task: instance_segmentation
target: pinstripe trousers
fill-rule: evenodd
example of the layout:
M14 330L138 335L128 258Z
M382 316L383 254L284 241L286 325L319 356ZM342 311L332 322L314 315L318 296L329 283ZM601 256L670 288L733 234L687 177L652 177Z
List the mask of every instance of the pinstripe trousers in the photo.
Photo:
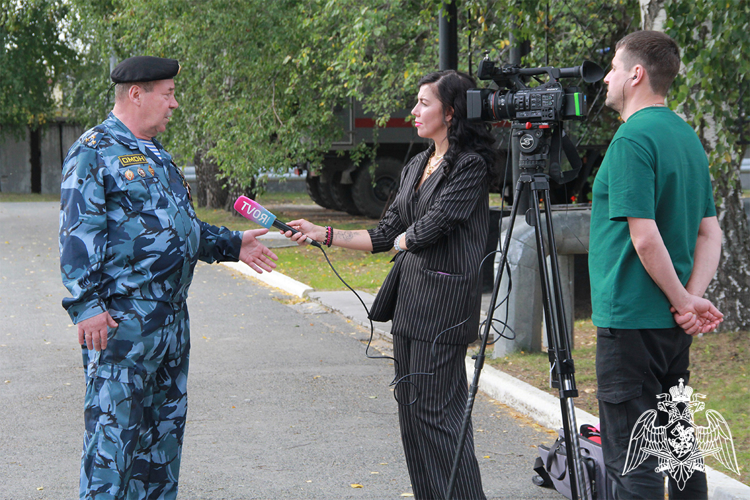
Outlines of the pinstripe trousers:
M399 402L399 419L403 446L415 498L421 500L444 499L447 489L468 395L468 386L465 365L467 345L436 344L425 342L394 335L393 340L396 374L397 378L414 373L396 386L396 395ZM474 450L473 432L470 424L454 489L453 499L484 500L480 473Z

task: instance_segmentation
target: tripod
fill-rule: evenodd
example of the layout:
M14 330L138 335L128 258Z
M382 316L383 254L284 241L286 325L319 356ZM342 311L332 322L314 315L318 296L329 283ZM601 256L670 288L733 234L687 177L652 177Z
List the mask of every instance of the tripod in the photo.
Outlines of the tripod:
M517 182L509 224L501 251L501 260L489 306L480 349L475 356L475 373L470 387L463 421L445 500L450 500L452 495L478 386L499 289L506 263L514 225L524 191L530 189L530 207L526 213L526 223L534 226L548 344L548 351L553 377L552 386L558 388L561 407L569 475L573 500L580 498L588 500L588 492L585 485L584 466L581 456L573 398L578 396L574 376L574 367L563 305L556 247L554 237L549 198L549 176L542 173L549 159L551 129L545 124L513 124L511 146L514 153L520 149L518 164L520 175ZM550 264L549 274L545 255L545 239L542 233L542 223L545 227L546 242L549 246ZM546 215L543 221L539 200L544 206Z

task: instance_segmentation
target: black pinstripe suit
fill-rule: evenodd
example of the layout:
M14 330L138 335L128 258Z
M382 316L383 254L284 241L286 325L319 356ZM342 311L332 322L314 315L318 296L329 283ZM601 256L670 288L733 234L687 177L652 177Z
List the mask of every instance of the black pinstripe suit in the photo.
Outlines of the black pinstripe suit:
M371 318L378 321L393 320L392 329L397 378L412 373L433 373L412 375L397 387L402 440L415 496L420 499L444 498L468 393L464 360L467 344L477 338L480 306L479 265L484 252L489 222L488 193L488 168L483 159L475 153L460 153L447 175L442 165L416 190L429 156L435 149L431 148L412 159L402 172L400 189L387 213L376 229L369 231L375 252L389 250L396 236L405 231L408 251L400 252L372 307ZM484 496L470 427L453 498L480 499Z

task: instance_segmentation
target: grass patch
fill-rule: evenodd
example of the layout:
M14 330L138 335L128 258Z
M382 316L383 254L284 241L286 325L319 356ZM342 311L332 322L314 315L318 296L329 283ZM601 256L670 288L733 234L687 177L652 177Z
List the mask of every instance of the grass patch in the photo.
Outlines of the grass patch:
M302 192L267 192L257 197L257 202L265 206L266 205L279 205L283 204L304 205L310 205L314 203L306 192Z
M257 197L257 202L264 206L283 205L315 205L306 192L267 192ZM0 202L60 201L60 193L47 194L27 193L14 193L0 192ZM500 195L495 193L490 193L490 206L499 207L502 201ZM378 222L370 218L374 223ZM225 213L231 215L230 211Z
M354 289L375 293L379 289L392 266L390 262L394 252L389 252L374 254L367 252L332 247L325 249L333 265L344 280ZM277 271L296 280L306 284L317 290L348 290L333 272L319 249L310 246L300 247L278 248L273 250L279 256Z
M689 385L697 392L708 396L704 400L706 410L711 409L718 411L726 420L732 433L736 456L741 473L739 477L725 468L712 456L705 461L711 467L750 486L750 428L747 424L750 407L748 400L750 396L750 349L747 344L747 332L709 333L701 338L695 338L691 348L691 377ZM596 345L596 329L590 320L575 321L573 357L576 369L575 380L580 395L574 401L576 407L598 416L598 405L596 397L595 359ZM547 353L514 353L503 358L492 359L489 346L487 361L490 365L557 397L557 390L550 389L548 377L549 367ZM696 425L707 425L704 411L696 414Z
M0 202L50 202L54 201L60 203L60 194L49 194L27 193L16 193L0 192Z

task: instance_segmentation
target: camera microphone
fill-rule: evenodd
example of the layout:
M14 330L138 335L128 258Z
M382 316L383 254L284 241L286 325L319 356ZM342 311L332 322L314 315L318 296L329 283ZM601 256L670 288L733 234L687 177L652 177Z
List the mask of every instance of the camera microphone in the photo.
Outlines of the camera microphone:
M234 204L235 210L248 219L266 228L275 227L283 231L291 231L293 235L299 232L286 224L277 220L275 216L258 203L244 196L240 196ZM305 241L310 244L319 248L322 248L319 242L307 237Z

